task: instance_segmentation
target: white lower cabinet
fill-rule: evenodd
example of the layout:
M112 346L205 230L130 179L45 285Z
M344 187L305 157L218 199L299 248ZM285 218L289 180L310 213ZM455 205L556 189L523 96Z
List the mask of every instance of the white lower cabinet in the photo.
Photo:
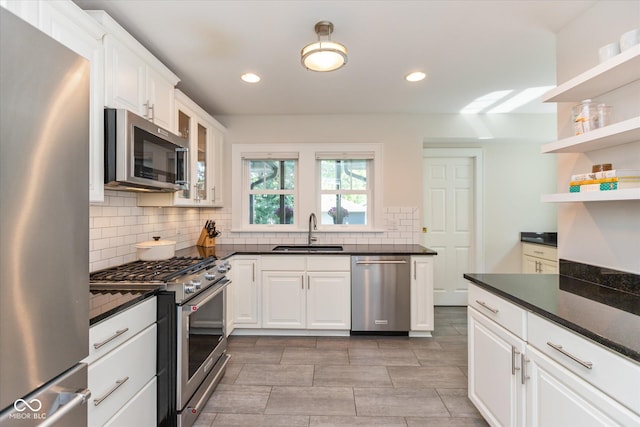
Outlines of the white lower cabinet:
M307 295L306 306L307 310L306 323L307 329L331 329L350 330L351 311L350 272L323 271L307 272Z
M346 330L350 329L351 294L350 273L350 257L312 255L314 256L263 256L261 260L262 274L262 328L285 329Z
M640 426L640 418L612 398L580 378L533 347L529 346L527 350L527 356L528 362L526 367L527 385L527 425L539 427L602 426Z
M157 394L156 390L157 386L157 381L155 377L141 390L104 425L107 427L135 426L153 426L157 425L156 415L156 411L149 411L146 409L156 404Z
M524 387L521 376L521 369L526 343L521 339L470 307L468 311L469 338L468 343L469 369L468 396L491 426L524 426Z
M90 327L90 345L94 351L83 361L89 364L88 371L88 387L91 391L92 395L87 406L89 426L115 425L155 426L157 411L156 362L157 346L156 297L145 300L122 312Z
M410 287L411 303L411 332L429 332L434 330L434 307L433 284L433 256L411 256L411 283Z
M230 261L232 267L231 272L232 282L232 306L233 324L233 328L261 328L261 294L259 277L260 273L259 268L259 256L250 256L238 255L233 257Z
M558 270L558 265L557 248L544 245L529 243L522 243L522 272L526 274L557 274Z
M469 367L468 396L491 426L565 427L600 426L640 426L640 365L556 324L546 320L470 283L468 317Z
M262 324L263 328L305 329L306 307L305 271L262 271Z

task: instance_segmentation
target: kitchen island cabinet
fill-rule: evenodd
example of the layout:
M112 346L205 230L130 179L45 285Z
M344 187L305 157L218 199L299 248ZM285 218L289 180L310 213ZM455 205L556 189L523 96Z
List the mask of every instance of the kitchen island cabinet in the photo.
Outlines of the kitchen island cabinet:
M536 276L526 275L464 274L471 282L469 288L469 397L491 425L561 426L570 425L640 425L640 347L634 337L640 325L640 296L624 293L567 277L554 275ZM502 396L496 400L494 394Z
M510 426L524 426L524 387L521 383L520 372L522 364L521 356L525 354L525 342L511 331L500 326L473 308L468 308L469 337L468 344L469 377L468 392L469 398L491 425ZM469 286L470 294L473 287Z

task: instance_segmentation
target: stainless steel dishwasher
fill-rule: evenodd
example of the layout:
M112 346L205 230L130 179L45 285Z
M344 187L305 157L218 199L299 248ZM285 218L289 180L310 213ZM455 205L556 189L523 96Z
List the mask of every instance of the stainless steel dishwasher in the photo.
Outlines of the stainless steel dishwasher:
M352 333L407 333L410 329L410 256L351 256L352 307Z

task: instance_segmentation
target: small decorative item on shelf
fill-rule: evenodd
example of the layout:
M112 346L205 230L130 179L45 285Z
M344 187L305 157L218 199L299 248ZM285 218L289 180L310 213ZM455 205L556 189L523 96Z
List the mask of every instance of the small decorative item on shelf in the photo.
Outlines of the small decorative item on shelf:
M572 193L596 191L607 191L634 188L640 188L640 170L621 169L617 170L611 169L611 164L602 164L600 165L594 165L591 173L576 174L571 176L570 187L569 192Z
M621 37L619 42L621 53L640 43L640 28L637 28L624 33Z
M347 209L341 207L338 211L337 207L333 207L329 209L328 214L333 219L333 223L336 224L342 224L344 219L345 218L349 216L349 213Z
M621 50L619 42L613 42L601 47L598 51L600 64L614 57L619 54L620 54Z
M602 164L598 164L592 165L592 173L600 172L604 171L608 171L612 170L612 164L610 163L606 163Z
M582 100L582 103L573 107L573 115L574 131L575 135L579 135L597 128L597 108L595 103L590 99Z
M196 246L203 247L215 247L215 238L221 235L220 231L216 229L215 220L207 220L198 240Z
M611 119L612 107L605 104L601 103L597 105L597 128L601 128L607 126L611 124Z

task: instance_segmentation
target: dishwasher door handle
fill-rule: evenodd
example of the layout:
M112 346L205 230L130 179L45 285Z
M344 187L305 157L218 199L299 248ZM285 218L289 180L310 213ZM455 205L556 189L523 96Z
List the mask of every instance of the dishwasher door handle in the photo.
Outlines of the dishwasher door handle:
M406 260L373 260L371 261L356 261L357 266L358 265L379 264L406 264Z

